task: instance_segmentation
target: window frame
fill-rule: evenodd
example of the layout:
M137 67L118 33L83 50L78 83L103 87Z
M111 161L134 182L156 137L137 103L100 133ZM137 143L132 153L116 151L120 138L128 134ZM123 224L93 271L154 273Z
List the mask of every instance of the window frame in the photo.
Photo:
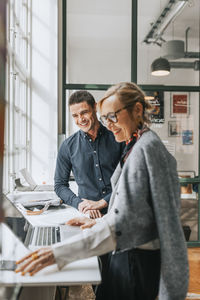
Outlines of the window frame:
M62 97L61 101L62 111L62 123L61 134L66 135L66 91L71 90L106 90L111 86L106 84L86 84L82 83L78 84L74 84L66 83L67 47L67 0L62 0L62 57ZM138 0L132 0L132 11L131 34L131 81L137 83L137 57L138 45L137 41L138 23ZM200 99L200 86L181 86L163 85L139 84L142 90L147 91L159 91L170 92L174 91L191 92L199 92L199 101ZM198 199L200 199L200 148L199 146L198 161L198 166L199 172L197 177L189 179L184 178L180 179L180 183L198 183ZM187 243L189 247L200 247L200 206L198 201L198 241L192 241ZM200 104L199 106L199 117L200 115ZM200 121L199 123L199 133L200 131Z

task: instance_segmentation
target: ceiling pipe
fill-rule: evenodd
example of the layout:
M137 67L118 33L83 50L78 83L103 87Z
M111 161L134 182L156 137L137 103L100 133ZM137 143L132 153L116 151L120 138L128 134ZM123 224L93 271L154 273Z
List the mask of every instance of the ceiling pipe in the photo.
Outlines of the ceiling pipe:
M185 35L185 51L184 58L200 58L200 52L188 52L188 33L191 28L189 26L186 30Z
M198 58L196 59L200 58L200 52L187 52L184 54L184 58Z
M190 29L190 27L187 27L186 31L185 32L185 46L186 44L185 51L187 54L188 50L188 33Z
M200 61L195 61L193 62L168 62L170 63L170 67L172 68L181 69L194 69L195 71L199 71L200 69Z
M152 25L151 29L143 41L144 42L148 44L154 43L160 46L162 45L163 40L162 36L164 32L171 22L175 20L175 19L180 13L188 3L188 0L170 0L166 7L164 9L159 17L156 22Z

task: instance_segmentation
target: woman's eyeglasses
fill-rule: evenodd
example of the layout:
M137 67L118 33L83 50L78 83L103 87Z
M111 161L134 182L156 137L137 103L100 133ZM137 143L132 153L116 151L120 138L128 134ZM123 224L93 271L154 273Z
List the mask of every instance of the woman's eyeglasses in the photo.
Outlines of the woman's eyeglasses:
M101 114L100 119L102 123L102 124L106 126L108 121L113 122L111 123L116 123L118 122L117 115L118 113L127 108L131 106L132 106L132 104L130 105L124 106L124 107L114 112L111 112L106 115L102 115Z

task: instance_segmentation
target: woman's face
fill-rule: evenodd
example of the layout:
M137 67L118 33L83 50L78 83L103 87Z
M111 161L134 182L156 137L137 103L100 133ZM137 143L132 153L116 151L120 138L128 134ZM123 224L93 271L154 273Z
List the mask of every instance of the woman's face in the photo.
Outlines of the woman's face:
M120 101L116 95L113 95L104 100L101 107L101 116L106 116L110 113L113 113L121 109L121 111L116 114L117 118L117 122L115 123L108 119L107 118L107 123L106 125L108 129L112 131L114 135L117 142L127 141L131 137L133 132L137 129L137 121L136 123L137 118L136 107L138 103L134 106L132 114L132 118L130 114L126 109L122 109L124 107L124 106Z

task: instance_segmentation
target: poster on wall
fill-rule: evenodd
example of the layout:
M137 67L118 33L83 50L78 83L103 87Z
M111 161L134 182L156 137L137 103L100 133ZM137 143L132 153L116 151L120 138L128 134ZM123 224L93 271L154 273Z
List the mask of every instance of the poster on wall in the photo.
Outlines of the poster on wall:
M152 123L164 123L164 95L163 91L157 91L153 92L149 91L147 92L146 93L146 97L145 97L149 102L152 106L152 110L150 110L149 115L150 115L150 119Z
M180 122L178 121L169 121L168 124L168 136L170 137L179 136L181 135L180 130Z
M182 133L182 144L185 145L192 145L193 143L193 130L183 130Z
M181 194L192 194L193 190L192 189L192 184L188 183L190 184L186 183L182 183L181 186ZM195 171L178 171L178 174L179 178L194 178L195 176Z
M182 115L188 116L189 114L189 93L187 92L175 92L171 93L171 106L170 104L171 112L171 117L174 117Z

